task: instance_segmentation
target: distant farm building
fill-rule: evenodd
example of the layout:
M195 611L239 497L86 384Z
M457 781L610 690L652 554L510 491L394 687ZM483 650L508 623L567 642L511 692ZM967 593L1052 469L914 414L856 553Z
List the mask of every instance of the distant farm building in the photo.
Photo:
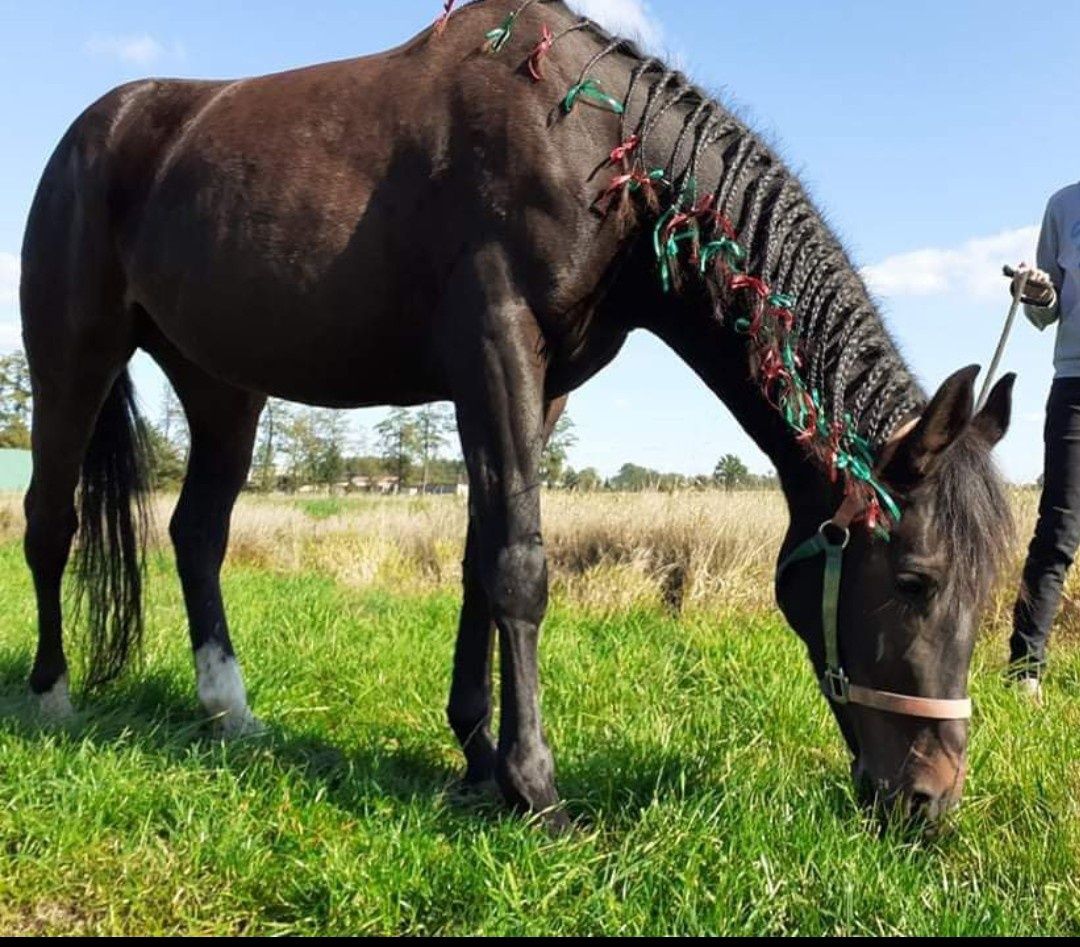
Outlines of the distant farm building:
M468 498L469 489L467 483L458 483L456 484L429 484L426 489L426 493L432 495L448 495Z
M359 475L352 477L347 483L342 485L349 492L361 492L381 494L393 494L398 492L399 482L397 477L388 475L374 477Z

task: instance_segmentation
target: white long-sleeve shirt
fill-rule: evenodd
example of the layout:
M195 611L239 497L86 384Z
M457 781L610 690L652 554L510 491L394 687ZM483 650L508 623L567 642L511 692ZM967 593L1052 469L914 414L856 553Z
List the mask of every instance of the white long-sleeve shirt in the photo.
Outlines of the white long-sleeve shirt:
M1051 305L1043 307L1024 305L1027 318L1040 330L1058 322L1054 361L1056 377L1080 377L1080 184L1073 184L1055 193L1049 200L1043 222L1037 252L1037 267L1049 274L1056 296Z

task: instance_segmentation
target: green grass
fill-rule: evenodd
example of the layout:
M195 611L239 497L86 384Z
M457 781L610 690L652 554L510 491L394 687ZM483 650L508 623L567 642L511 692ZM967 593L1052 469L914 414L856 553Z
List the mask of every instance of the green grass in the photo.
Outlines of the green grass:
M346 507L345 501L332 497L320 497L315 499L297 501L296 506L313 519L320 520L328 519L342 514Z
M977 706L968 795L948 830L932 843L880 836L853 803L840 739L794 637L771 615L719 624L703 614L677 621L651 611L592 617L555 602L543 641L544 703L564 796L582 828L571 838L557 840L492 806L461 801L452 791L460 758L443 718L456 613L452 595L413 598L346 590L317 575L283 576L233 567L225 575L236 640L257 711L272 729L270 740L224 745L207 737L194 702L191 664L177 585L165 562L155 564L150 588L148 657L145 667L86 706L80 725L59 733L36 728L22 693L33 637L32 597L18 549L0 548L0 925L1 932L426 934L859 933L1077 933L1080 929L1080 772L1080 650L1058 649L1045 712L1033 712L997 684L999 642L987 642L978 654L974 685Z

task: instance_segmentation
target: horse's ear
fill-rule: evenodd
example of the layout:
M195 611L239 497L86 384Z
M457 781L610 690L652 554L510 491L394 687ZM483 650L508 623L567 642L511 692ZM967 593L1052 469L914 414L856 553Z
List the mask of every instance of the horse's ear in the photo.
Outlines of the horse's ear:
M1011 421L1013 387L1017 377L1015 373L1009 373L996 383L986 401L985 405L972 421L972 427L983 440L992 448L1004 437L1008 430Z
M927 476L936 461L964 430L972 418L975 380L980 370L979 365L971 365L954 373L942 384L913 429L898 445L884 472L886 481L902 486L908 486Z

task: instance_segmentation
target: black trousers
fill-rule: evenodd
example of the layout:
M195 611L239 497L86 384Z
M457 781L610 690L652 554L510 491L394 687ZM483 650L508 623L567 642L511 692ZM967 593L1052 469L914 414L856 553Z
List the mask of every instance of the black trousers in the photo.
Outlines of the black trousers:
M1011 660L1020 674L1037 675L1045 664L1047 643L1051 626L1059 610L1064 580L1080 544L1080 377L1054 380L1048 400L1044 433L1045 453L1044 480L1035 535L1031 542L1023 576L1023 582L1014 611L1014 630L1010 644Z

